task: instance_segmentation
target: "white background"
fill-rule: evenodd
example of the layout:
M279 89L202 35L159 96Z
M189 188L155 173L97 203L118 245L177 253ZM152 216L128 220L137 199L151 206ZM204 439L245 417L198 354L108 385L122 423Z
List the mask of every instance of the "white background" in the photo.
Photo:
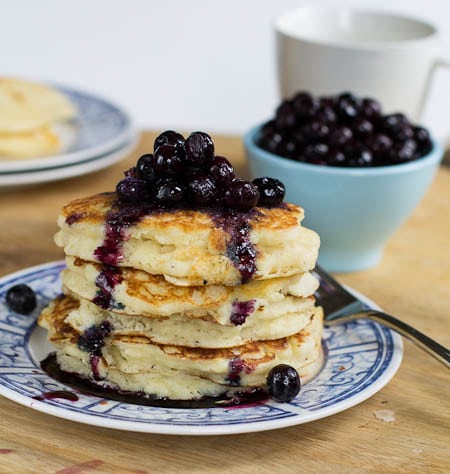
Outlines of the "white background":
M241 133L251 126L269 117L278 101L274 54L273 17L304 2L296 0L55 0L0 0L0 74L55 81L93 91L116 100L130 111L138 126L156 129L171 128ZM450 57L450 0L361 0L345 3L406 13L429 20L441 28L445 56ZM426 115L428 123L447 126L450 107L450 74L442 73L435 82L433 101ZM338 0L324 2L319 0L314 3L341 4Z

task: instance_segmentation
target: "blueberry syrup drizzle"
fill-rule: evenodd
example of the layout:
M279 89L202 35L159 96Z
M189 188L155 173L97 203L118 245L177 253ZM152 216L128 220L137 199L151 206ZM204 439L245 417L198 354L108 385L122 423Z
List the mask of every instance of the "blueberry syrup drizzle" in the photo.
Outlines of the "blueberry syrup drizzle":
M85 216L85 214L83 213L79 213L75 212L66 217L65 222L66 224L70 226L77 222Z
M234 358L229 361L228 370L228 377L227 382L232 386L240 386L241 377L240 376L242 372L248 374L252 373L254 369L248 365L245 361L239 358Z
M254 209L245 212L241 212L229 209L218 212L211 212L212 218L215 224L223 229L229 234L230 238L227 244L226 256L231 260L241 276L241 283L246 283L252 279L256 271L256 249L250 238L250 232L251 228L249 224L249 218L258 212Z
M85 330L84 333L79 336L77 344L80 349L89 353L90 357L90 363L93 376L95 380L101 380L102 378L99 371L99 365L102 354L102 349L105 344L104 338L110 335L113 328L110 322L105 320L98 325L94 325Z
M63 390L55 390L57 391L52 391L44 392L40 395L34 396L33 399L40 401L56 399L64 399L73 402L75 402L79 400L79 398L75 393Z
M243 301L239 301L235 300L232 304L232 312L230 318L231 323L237 326L244 324L247 318L254 312L255 308L255 300Z
M96 295L92 300L93 303L105 310L113 308L113 291L115 287L123 281L122 273L120 268L104 264L102 270L96 278L95 283L99 289Z
M229 236L226 252L227 256L232 262L241 275L241 283L246 283L252 279L256 271L256 249L250 238L251 228L249 222L250 218L259 212L255 209L247 211L237 211L232 209L208 207L198 209L209 213L215 225L222 228ZM136 224L147 215L158 212L167 212L171 209L153 204L131 205L116 202L106 216L104 240L102 244L94 250L94 255L98 261L110 266L118 265L123 260L122 245L129 237L127 231L129 227ZM101 301L102 295L98 301L108 307L111 301ZM180 206L176 209L185 208Z
M121 402L139 405L151 406L167 408L237 408L258 405L268 400L269 396L267 391L261 388L252 388L246 391L237 392L230 394L225 393L217 397L203 397L199 399L187 400L173 400L165 398L160 398L154 395L141 392L133 392L120 390L112 385L101 382L101 385L89 379L79 376L78 374L61 370L57 362L55 353L49 355L41 363L41 368L52 378L69 386L87 396L91 395Z
M90 363L93 376L94 379L98 381L102 380L99 369L100 357L100 356L91 353L90 358Z
M129 237L126 230L131 226L137 223L147 214L154 210L154 206L150 204L140 205L119 205L116 203L107 214L105 225L105 236L102 245L95 249L94 254L97 260L108 265L117 265L123 260L122 245Z

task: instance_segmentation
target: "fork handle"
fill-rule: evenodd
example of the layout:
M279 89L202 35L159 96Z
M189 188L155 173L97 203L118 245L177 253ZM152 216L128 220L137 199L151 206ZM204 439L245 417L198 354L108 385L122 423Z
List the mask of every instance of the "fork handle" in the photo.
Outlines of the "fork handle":
M340 317L336 319L336 323L346 322L365 318L373 320L399 333L410 340L422 349L438 360L448 368L450 368L450 350L446 348L421 332L400 320L390 315L380 311L374 310L362 310L347 316ZM327 325L333 321L326 321Z

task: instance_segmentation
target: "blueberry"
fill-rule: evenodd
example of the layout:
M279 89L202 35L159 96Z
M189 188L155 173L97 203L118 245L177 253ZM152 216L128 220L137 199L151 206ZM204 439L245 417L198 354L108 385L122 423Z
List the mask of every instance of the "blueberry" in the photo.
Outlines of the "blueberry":
M272 368L267 377L267 385L269 393L274 400L280 402L287 402L292 400L299 394L301 387L301 383L299 375L295 368L286 364L281 364Z
M200 167L210 165L214 156L214 145L210 136L203 132L193 132L188 138L185 143L186 159L189 164L195 167Z
M156 182L156 199L159 203L166 204L172 204L179 203L184 200L185 196L185 187L175 178L170 177L166 178L162 178Z
M292 105L296 116L299 121L305 121L312 118L315 114L318 107L318 101L314 98L308 93L304 92L300 92L296 94L292 100Z
M409 139L403 142L395 144L394 148L390 150L389 156L391 164L402 163L414 160L416 157L416 152L417 146L415 140Z
M379 122L379 126L382 132L394 138L394 136L398 131L401 128L406 125L410 125L408 121L404 114L400 113L396 113L392 114L388 114L380 118Z
M365 138L369 136L373 133L374 128L372 123L368 120L365 118L361 117L357 117L353 122L352 124L352 128L355 135L360 138Z
M285 194L285 188L284 184L280 181L274 178L266 177L261 178L257 178L252 181L257 187L260 195L258 205L265 206L275 206L281 204L284 198Z
M347 122L352 120L356 118L359 113L361 104L360 100L352 94L347 92L342 94L338 98L337 111L341 119Z
M296 117L294 109L291 103L285 100L277 109L275 115L275 122L278 129L285 130L293 129L296 124Z
M113 328L110 322L105 320L98 325L93 325L86 329L78 338L77 344L80 349L84 351L88 352L94 355L101 355L101 348L105 345L104 338L110 336Z
M381 115L381 106L379 102L373 99L369 98L363 98L361 106L361 112L364 117L372 121L378 119Z
M162 133L155 139L154 144L154 151L161 146L166 145L171 145L181 149L184 145L185 141L183 136L177 132L169 130Z
M349 127L338 125L339 126L332 127L328 136L328 142L330 146L336 147L340 147L350 142L353 137L353 132Z
M229 161L225 157L221 156L215 156L212 164L209 171L210 174L219 185L225 186L229 184L234 180L235 176L235 172L233 167Z
M430 152L433 146L430 135L427 129L423 127L417 126L413 128L414 134L414 138L417 144L419 154L422 156Z
M224 204L229 207L240 210L248 210L256 206L260 197L259 194L258 187L254 184L245 180L237 179L230 184L224 195Z
M262 138L260 142L260 146L264 149L272 153L277 154L281 154L282 149L283 145L283 135L276 131L273 135L267 136Z
M117 194L119 199L122 203L136 203L144 201L148 195L147 186L146 182L139 178L134 178L130 177L122 180L117 184L116 189Z
M218 188L216 183L211 177L207 176L200 176L191 181L188 185L191 198L194 203L200 205L205 205L210 204L215 201L218 194Z
M156 179L155 172L153 165L153 154L145 154L140 157L137 162L136 170L138 177L150 184L154 183Z
M175 146L171 145L162 145L155 150L153 161L153 167L156 172L161 175L177 175L182 172L183 168L183 160L180 156L179 151Z
M328 155L329 149L328 145L323 143L316 143L318 144L313 144L306 146L303 152L303 161L311 164L326 165L326 156Z
M271 120L267 122L261 127L261 132L263 136L270 136L277 132L278 131L276 125L275 120Z
M330 150L326 158L327 164L331 166L345 166L346 160L346 156L343 152L343 151L337 149L333 149L331 150Z
M286 157L293 158L298 154L299 149L298 145L296 141L292 139L287 139L286 141L282 142L280 153L281 155Z
M336 97L332 96L323 96L319 98L319 106L321 107L325 107L329 108L334 109L337 103Z
M384 157L393 146L393 141L389 136L384 134L378 133L379 134L374 134L370 136L366 139L365 143L372 152L376 159L380 159Z
M414 137L414 134L412 126L408 124L401 124L397 127L396 127L392 134L392 137L397 141L405 141Z
M124 170L124 174L125 178L132 177L134 178L139 177L138 174L137 167L132 167L125 171Z
M315 120L304 126L304 132L306 136L307 141L309 142L324 141L328 135L330 130L328 126L324 121Z
M308 144L309 138L309 129L307 125L305 125L300 127L299 126L296 130L295 129L291 135L292 140L296 143L297 147L302 147Z
M33 290L27 285L23 284L19 284L12 287L7 291L6 298L6 302L9 308L14 311L18 313L26 315L31 313L35 308L37 303L36 296Z
M362 144L358 143L353 144L348 146L346 150L346 157L345 166L352 167L365 167L373 165L373 155L369 148Z
M335 122L337 118L336 114L334 110L331 106L324 105L320 105L318 109L315 113L315 119L326 123L331 123Z

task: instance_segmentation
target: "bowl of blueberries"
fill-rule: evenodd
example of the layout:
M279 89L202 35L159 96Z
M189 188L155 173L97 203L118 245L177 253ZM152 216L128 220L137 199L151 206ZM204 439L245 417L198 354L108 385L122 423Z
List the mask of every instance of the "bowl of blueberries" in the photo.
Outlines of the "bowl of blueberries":
M282 181L286 187L286 200L302 206L305 210L304 224L318 232L321 238L319 263L329 271L344 272L368 269L380 261L386 241L408 217L429 188L443 155L443 150L440 144L433 140L425 127L411 123L403 113L384 114L379 102L371 98L363 98L347 92L332 96L314 96L307 92L300 92L279 104L272 119L248 131L244 138L251 176L271 176Z

